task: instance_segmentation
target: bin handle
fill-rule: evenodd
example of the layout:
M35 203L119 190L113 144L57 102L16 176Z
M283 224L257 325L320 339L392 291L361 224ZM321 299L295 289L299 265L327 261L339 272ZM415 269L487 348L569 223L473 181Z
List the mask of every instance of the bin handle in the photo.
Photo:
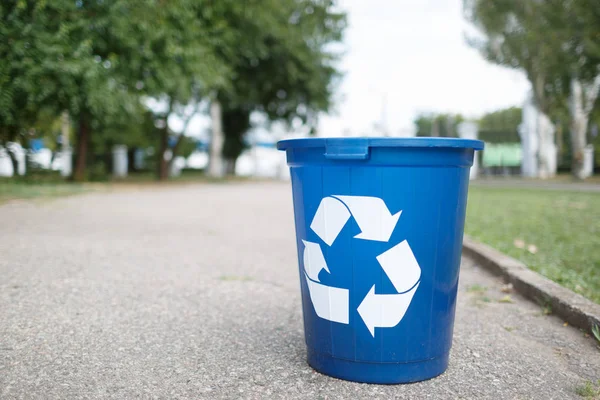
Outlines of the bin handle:
M365 139L364 144L362 141L358 143L355 142L351 145L345 145L337 143L326 143L325 154L324 154L326 159L335 160L367 160L369 157L369 148L368 143Z

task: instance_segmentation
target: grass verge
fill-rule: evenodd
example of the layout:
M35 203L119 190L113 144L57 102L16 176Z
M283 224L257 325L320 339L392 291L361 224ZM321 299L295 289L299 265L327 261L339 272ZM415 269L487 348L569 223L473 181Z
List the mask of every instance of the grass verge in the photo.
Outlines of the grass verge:
M482 187L471 187L469 195L465 233L477 240L485 243L525 263L529 268L570 289L583 295L600 304L600 193L584 193L580 192Z

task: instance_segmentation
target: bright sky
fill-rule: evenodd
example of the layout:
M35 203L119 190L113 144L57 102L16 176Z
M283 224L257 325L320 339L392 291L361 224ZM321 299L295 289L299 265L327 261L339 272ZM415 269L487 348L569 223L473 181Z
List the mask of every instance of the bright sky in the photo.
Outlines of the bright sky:
M337 95L337 114L321 117L319 133L324 136L338 136L347 130L353 135L365 134L372 130L373 124L382 120L382 113L389 131L393 136L412 128L415 116L421 112L449 112L460 113L468 117L477 117L486 112L522 104L529 85L521 73L490 64L465 43L465 33L470 27L462 16L462 0L341 0L341 7L348 12L349 26L346 32L345 42L346 54L340 66L346 73Z

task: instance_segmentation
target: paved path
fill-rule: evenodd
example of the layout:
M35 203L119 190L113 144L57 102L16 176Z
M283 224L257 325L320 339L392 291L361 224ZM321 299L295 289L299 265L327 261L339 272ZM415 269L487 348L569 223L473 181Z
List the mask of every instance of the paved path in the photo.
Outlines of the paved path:
M287 184L260 183L185 186L83 195L46 202L13 202L0 208L0 398L47 399L87 398L300 399L422 399L577 399L576 388L587 380L600 379L600 351L591 340L554 317L542 315L539 307L511 293L514 303L501 303L501 283L464 259L450 369L439 378L417 384L393 386L366 385L337 380L314 372L305 361L290 193Z

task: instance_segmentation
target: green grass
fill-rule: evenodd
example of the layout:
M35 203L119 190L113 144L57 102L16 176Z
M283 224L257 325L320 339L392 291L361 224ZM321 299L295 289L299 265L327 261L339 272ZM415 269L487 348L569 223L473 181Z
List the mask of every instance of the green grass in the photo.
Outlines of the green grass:
M465 233L477 240L485 243L523 262L532 269L568 288L600 304L600 193L586 193L562 191L472 187L469 195Z
M597 389L594 384L590 381L589 380L576 387L575 392L580 396L586 398L590 398L594 399L599 398L596 396L600 396L600 389ZM600 381L599 379L598 383L600 386Z
M87 186L81 184L77 184L65 182L34 182L14 181L6 179L0 179L0 205L12 200L21 199L45 199L78 194L90 190Z
M505 303L510 304L514 303L510 295L505 295L507 296L504 296L497 301L500 303Z
M181 175L162 182L158 182L154 173L150 172L136 172L123 179L118 179L107 176L104 180L98 179L94 182L89 182L80 184L67 181L56 172L48 171L37 171L22 177L4 178L0 176L0 204L19 199L46 199L78 194L91 191L133 187L139 188L148 186L193 183L225 183L251 181L251 178L230 176L222 178L212 178L205 175L202 171L188 170L183 170Z
M554 182L567 183L578 182L582 182L575 179L574 178L571 174L567 173L559 173L554 177L547 180L547 181ZM585 179L584 183L589 184L596 184L600 183L600 175L596 174L597 175L592 175L592 176Z
M477 293L482 294L486 292L487 288L478 284L474 284L468 287L467 288L467 292L472 293Z
M591 331L595 339L600 343L600 328L598 325L594 324Z

